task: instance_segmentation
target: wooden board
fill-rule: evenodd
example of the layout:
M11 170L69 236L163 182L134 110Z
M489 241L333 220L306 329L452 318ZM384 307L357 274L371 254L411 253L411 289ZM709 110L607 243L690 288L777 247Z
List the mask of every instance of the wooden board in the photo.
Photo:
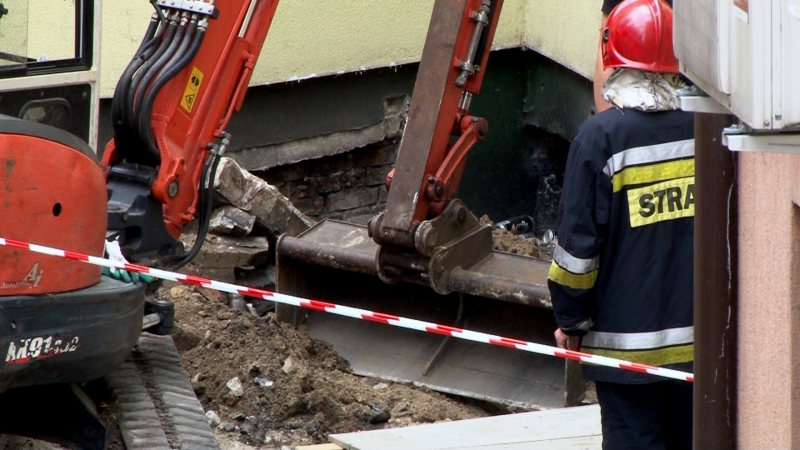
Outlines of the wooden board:
M599 405L517 414L418 426L330 436L331 440L345 450L489 450L500 450L599 449L602 442Z

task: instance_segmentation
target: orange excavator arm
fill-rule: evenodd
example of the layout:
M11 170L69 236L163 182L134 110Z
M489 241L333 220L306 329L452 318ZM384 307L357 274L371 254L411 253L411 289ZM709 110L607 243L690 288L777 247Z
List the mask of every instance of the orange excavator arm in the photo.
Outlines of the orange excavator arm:
M455 199L469 150L489 133L486 119L469 115L468 111L473 97L479 93L503 2L499 0L436 0L410 106L408 118L395 167L387 182L389 190L385 211L370 221L369 232L374 241L381 246L378 262L379 272L384 281L394 281L399 273L413 267L427 267L435 250L460 236L472 233L486 235L486 230L479 231L477 222L461 203ZM442 216L449 206L453 220ZM473 252L481 257L492 250L490 246L483 252Z
M213 176L219 159L226 149L229 137L225 130L234 112L240 109L254 68L276 10L279 0L153 0L154 12L149 27L139 48L117 84L112 103L114 138L106 146L102 161L106 169L109 194L109 230L119 232L124 253L133 259L168 255L176 252L176 240L184 226L195 218L199 220L201 234L210 217ZM185 255L184 263L194 255Z

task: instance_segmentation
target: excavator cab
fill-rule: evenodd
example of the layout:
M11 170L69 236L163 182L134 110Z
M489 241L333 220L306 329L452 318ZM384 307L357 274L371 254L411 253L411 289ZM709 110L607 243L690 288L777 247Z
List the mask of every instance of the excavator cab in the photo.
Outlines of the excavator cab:
M388 179L386 209L364 227L326 219L298 237L282 236L277 243L278 290L287 294L508 337L552 345L555 325L546 284L550 262L492 250L492 226L481 222L456 196L469 150L489 133L488 120L468 114L472 98L479 93L503 0L435 0L434 7L394 171ZM376 324L278 305L278 318L305 328L314 337L327 341L352 364L355 373L422 385L445 392L527 407L552 408L581 402L585 388L577 363L464 341L450 342L450 337L405 331Z

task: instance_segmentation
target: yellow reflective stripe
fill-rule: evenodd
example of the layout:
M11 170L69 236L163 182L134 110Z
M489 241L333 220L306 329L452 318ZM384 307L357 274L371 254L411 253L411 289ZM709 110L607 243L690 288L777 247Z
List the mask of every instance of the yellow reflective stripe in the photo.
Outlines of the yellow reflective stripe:
M614 174L612 178L613 192L618 192L626 186L659 182L676 178L680 178L694 176L695 172L695 163L693 158L689 159L679 160L655 164L632 167L625 168L618 173Z
M586 347L582 347L581 351L595 355L624 360L642 364L657 366L662 366L672 364L684 363L693 361L693 344L676 346L650 350L634 350L630 351L620 350L612 350Z
M589 272L581 274L574 274L562 268L555 262L552 262L550 269L548 279L554 282L567 287L575 289L589 289L595 286L598 273L598 270L593 270Z
M631 189L627 191L631 227L633 228L679 218L694 217L695 213L694 190L695 177L691 176L649 185L641 188Z

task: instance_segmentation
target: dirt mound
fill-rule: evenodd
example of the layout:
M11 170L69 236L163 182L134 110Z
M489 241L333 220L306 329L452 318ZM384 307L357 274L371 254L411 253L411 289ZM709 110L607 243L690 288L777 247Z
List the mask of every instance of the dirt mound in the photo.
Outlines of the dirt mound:
M206 411L214 411L220 419L219 427L249 444L276 447L287 444L304 444L327 441L326 435L330 434L486 416L488 412L424 389L355 376L351 373L348 363L326 343L317 341L285 324L276 323L272 314L259 318L247 312L240 312L228 307L226 295L194 287L172 286L162 288L158 295L175 303L176 322L173 335L194 388Z
M552 256L555 245L553 242L547 243L535 237L525 237L501 228L494 228L492 231L493 248L495 250L547 260L552 260ZM495 226L493 222L486 214L480 218L480 224Z

